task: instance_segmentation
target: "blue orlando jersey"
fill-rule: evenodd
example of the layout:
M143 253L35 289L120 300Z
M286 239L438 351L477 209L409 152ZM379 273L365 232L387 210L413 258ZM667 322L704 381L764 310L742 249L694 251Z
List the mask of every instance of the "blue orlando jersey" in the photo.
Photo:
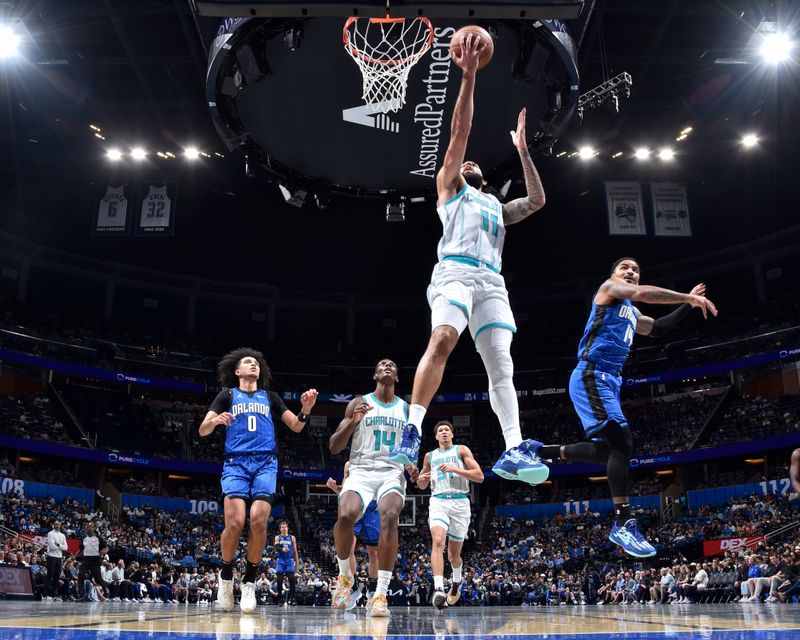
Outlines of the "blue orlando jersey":
M614 373L620 370L627 358L632 345L637 323L637 312L630 300L626 299L613 305L602 305L594 304L578 348L578 358L595 364L601 369Z
M271 413L271 407L269 393L263 389L250 394L244 392L237 388L231 388L231 404L230 411L233 416L232 424L226 429L225 456L234 455L277 452L274 423Z
M282 535L278 535L278 542L276 546L278 561L289 562L293 562L294 560L293 540L291 535L284 536Z

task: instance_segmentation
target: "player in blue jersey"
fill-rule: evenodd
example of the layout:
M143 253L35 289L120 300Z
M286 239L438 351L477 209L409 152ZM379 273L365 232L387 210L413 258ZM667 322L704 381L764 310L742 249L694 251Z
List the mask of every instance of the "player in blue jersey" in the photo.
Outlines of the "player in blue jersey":
M227 353L218 363L218 377L223 389L213 401L199 429L200 437L209 436L219 426L225 427L225 455L221 481L225 526L220 538L222 559L217 600L225 611L233 608L233 562L245 524L249 502L250 530L247 545L247 563L242 582L240 607L243 612L252 612L256 607L255 580L267 537L267 523L275 497L278 465L275 426L278 418L294 432L301 432L319 393L312 388L301 395L301 413L297 415L288 410L280 396L268 389L270 371L261 353L246 347Z
M468 35L460 56L453 59L463 72L460 90L452 117L450 143L436 181L438 198L437 212L444 228L437 252L438 258L428 290L432 327L428 345L415 373L408 423L400 441L390 454L390 460L417 464L422 424L427 408L440 385L447 361L463 331L468 327L488 375L490 404L500 423L505 443L505 452L494 465L493 471L504 478L538 484L545 481L550 471L530 452L530 442L522 442L518 402L513 382L513 364L510 349L516 327L501 269L506 227L520 222L544 206L545 196L542 184L527 147L526 132L526 110L522 109L511 138L520 158L528 195L504 204L483 189L485 184L479 165L464 158L472 125L474 85L482 47L480 39Z
M361 519L355 522L353 544L350 555L350 561L351 573L356 576L355 546L358 539L367 547L368 560L366 594L368 602L371 598L371 594L375 593L378 575L377 547L380 534L380 518L378 512L377 502L373 500L369 504ZM333 478L329 478L325 486L338 495L342 492L342 485L337 484ZM344 467L343 484L349 474L349 460ZM357 598L351 597L350 608L356 607ZM358 584L353 584L354 593L359 590Z
M295 571L299 565L297 543L294 535L289 534L289 527L287 521L280 521L279 526L279 534L275 536L274 543L276 551L276 584L278 603L280 603L283 595L283 584L284 578L288 579L289 585L288 594L283 602L284 606L295 603L296 581Z
M621 372L630 350L635 334L658 337L673 329L688 313L692 307L700 308L704 317L718 315L714 304L705 297L705 284L699 284L687 294L647 285L640 285L640 267L635 259L627 257L613 263L610 277L602 284L595 295L591 313L578 349L579 363L570 377L569 394L590 442L567 445L536 445L539 457L550 460L567 460L605 465L615 509L615 521L609 539L623 548L628 554L638 557L650 557L656 551L638 530L636 519L631 517L629 501L629 463L633 448L631 433L620 403ZM657 319L642 315L632 302L655 304L682 304L675 311Z

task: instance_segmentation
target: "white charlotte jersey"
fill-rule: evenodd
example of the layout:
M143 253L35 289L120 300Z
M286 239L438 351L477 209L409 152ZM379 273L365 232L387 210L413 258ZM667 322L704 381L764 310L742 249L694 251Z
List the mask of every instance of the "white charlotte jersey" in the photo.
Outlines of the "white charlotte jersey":
M100 200L96 227L124 227L126 224L127 208L128 201L124 193L124 186L120 186L114 187L110 185L106 187L106 193Z
M396 396L394 403L390 405L382 404L372 393L362 397L363 401L373 407L362 419L355 429L352 438L350 456L350 470L361 469L372 471L383 471L404 468L401 463L392 462L388 461L388 455L400 438L402 429L406 422L408 415L407 402Z
M167 194L167 186L158 187L154 186L149 186L148 193L142 201L140 227L167 227L170 225L171 206L171 200Z
M469 494L469 481L462 476L451 472L444 473L437 468L443 464L447 464L455 466L461 469L466 468L459 453L458 445L453 445L448 450L444 451L438 448L430 452L431 479L431 496L446 494Z
M501 203L494 197L465 184L458 194L437 208L437 212L443 225L443 234L438 246L438 257L441 262L446 256L458 256L479 261L488 265L498 272L501 270L505 232Z

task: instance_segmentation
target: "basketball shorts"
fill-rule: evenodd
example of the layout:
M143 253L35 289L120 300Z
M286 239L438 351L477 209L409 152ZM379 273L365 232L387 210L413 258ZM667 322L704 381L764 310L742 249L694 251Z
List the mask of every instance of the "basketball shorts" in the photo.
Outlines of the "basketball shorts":
M249 501L258 500L273 501L276 490L276 483L278 468L277 457L273 454L251 454L249 455L226 456L223 466L221 485L223 495L232 498L239 498Z
M573 405L582 423L585 433L591 438L595 438L596 434L610 421L614 421L623 427L627 427L628 423L621 409L620 392L622 377L614 373L601 370L593 363L581 360L578 365L573 371L570 378L569 391Z
M432 327L447 325L454 327L460 335L467 326L474 340L482 330L493 327L502 327L516 333L516 326L503 276L484 266L474 266L446 260L438 263L434 268L430 284L427 291L427 297L432 313L431 319Z
M433 495L430 500L429 513L429 529L437 526L445 529L448 538L460 542L466 539L469 528L471 512L470 507L470 502L468 498L440 498Z
M373 500L370 504L360 520L355 524L354 531L355 536L364 544L368 546L377 546L380 533L380 520L377 506L377 502Z
M341 488L340 496L349 490L358 493L362 501L362 517L364 516L370 504L374 500L378 505L384 496L395 493L405 500L406 481L403 469L372 470L351 466L348 475Z
M278 558L275 568L276 573L294 574L295 570L295 563L293 559L285 560L281 558Z

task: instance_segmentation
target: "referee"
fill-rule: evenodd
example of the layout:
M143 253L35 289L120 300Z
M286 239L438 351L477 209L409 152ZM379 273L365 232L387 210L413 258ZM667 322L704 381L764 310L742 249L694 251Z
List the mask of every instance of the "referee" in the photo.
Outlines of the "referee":
M47 574L45 588L45 597L57 599L59 588L59 579L61 574L63 553L68 548L65 536L61 531L61 522L56 520L53 524L53 528L47 535L47 541L46 564Z
M84 600L88 599L84 582L87 576L91 576L96 585L103 585L101 570L101 556L108 552L108 548L106 542L95 533L95 527L93 523L87 523L86 528L86 534L81 543L81 553L83 557L80 567L77 580L78 584L78 592L80 599Z

